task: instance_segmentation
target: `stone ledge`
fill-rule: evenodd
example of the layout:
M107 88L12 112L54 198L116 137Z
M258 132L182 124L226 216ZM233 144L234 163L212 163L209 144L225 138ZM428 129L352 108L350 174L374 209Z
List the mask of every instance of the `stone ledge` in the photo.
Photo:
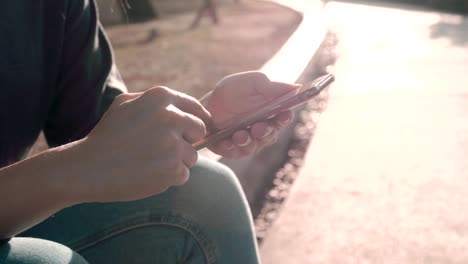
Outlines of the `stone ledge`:
M322 4L320 0L313 3L297 4L301 1L283 0L274 0L274 2L297 11L297 12L304 11L302 14L303 18L301 23L294 33L284 45L260 70L266 74L271 80L292 83L296 82L313 57L324 40L327 30L321 14ZM199 153L217 160L231 168L236 174L239 179L251 207L255 214L258 209L259 203L264 194L266 185L267 187L272 176L279 168L286 157L290 141L294 132L294 124L281 130L279 138L277 143L267 147L255 155L245 158L237 160L232 160L221 157L205 149ZM301 109L299 108L295 110L296 116L292 123L293 124L297 121L297 114ZM282 155L271 155L278 153Z

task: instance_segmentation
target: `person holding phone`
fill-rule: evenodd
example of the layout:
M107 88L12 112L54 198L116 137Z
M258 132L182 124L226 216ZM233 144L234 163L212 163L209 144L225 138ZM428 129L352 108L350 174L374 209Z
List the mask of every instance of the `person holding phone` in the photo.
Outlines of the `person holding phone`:
M201 139L213 128L220 128L229 120L296 89L297 85L272 82L260 72L245 72L229 76L220 81L212 92L199 101L189 96L165 87L156 87L140 93L128 93L112 60L112 51L99 23L95 4L92 0L32 1L3 1L0 13L0 263L259 263L251 215L238 181L229 169L213 161L198 156L192 144ZM278 129L291 121L291 111L283 111L268 121L255 122L249 129L240 129L226 139L208 147L217 154L231 158L245 157L276 141ZM40 132L44 131L50 149L29 158L24 158Z

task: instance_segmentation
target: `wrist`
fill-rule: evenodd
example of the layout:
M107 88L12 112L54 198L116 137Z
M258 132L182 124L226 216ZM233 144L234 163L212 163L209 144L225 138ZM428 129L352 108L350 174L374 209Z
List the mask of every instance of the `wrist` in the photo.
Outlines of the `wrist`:
M49 171L40 174L44 175L48 173L47 177L49 181L50 193L60 202L62 207L66 207L85 202L87 200L84 196L86 188L82 181L83 178L84 168L81 168L83 161L83 156L85 155L80 154L83 142L86 139L82 139L62 146L47 150L41 158L44 160L51 160L53 165Z
M74 184L76 180L72 173L74 172L73 168L69 168L69 164L73 164L74 159L70 158L75 150L75 143L48 150L29 158L6 167L0 169L0 200L4 201L0 205L0 237L7 237L21 232L42 221L59 210L81 202L81 198L77 193Z

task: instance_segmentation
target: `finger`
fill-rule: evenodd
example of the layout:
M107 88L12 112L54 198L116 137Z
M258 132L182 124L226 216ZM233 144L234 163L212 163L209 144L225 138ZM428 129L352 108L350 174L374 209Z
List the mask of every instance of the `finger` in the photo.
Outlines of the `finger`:
M257 91L270 101L274 100L289 93L293 94L297 92L300 87L302 87L302 85L298 84L293 84L278 82L271 82L267 85L257 87Z
M257 151L264 147L264 146L272 144L277 136L278 132L276 127L268 122L260 122L253 124L251 128L250 129L250 134L252 138L256 141L256 151Z
M181 123L182 135L185 140L190 143L194 143L202 139L206 134L206 128L205 124L201 119L194 115L188 113L180 112L181 116Z
M277 127L285 126L286 125L292 122L294 115L292 111L290 110L285 111L281 112L272 118L272 120Z
M184 112L192 114L200 119L204 122L206 126L212 126L212 121L211 114L204 108L198 100L190 96L176 91L170 90L173 95L171 102L172 104Z
M198 141L203 138L206 134L206 129L205 125L203 121L197 117L191 114L184 112L171 104L171 105L167 106L166 110L172 114L166 116L167 122L176 129L177 132L181 134L184 140L190 143L194 143Z
M278 141L279 135L278 131L274 131L276 132L272 133L273 134L262 141L263 146L274 144Z
M238 149L240 153L239 157L247 156L253 154L257 152L259 148L258 146L258 142L257 140L253 140L252 142L245 146L237 146Z
M157 105L165 107L172 104L173 105L182 111L196 116L201 119L204 123L208 124L212 124L210 113L201 105L199 101L192 97L187 95L170 89L162 86L160 86L149 89L143 93L142 97L143 105Z
M174 186L179 186L185 184L188 180L190 176L190 171L188 167L182 162L180 164L174 172L174 176L173 183Z
M121 94L114 98L113 104L115 104L119 105L123 103L136 98L142 95L142 93L125 93Z
M249 133L245 130L239 130L241 131L236 131L232 136L232 140L234 144L240 151L243 155L248 155L255 152L257 144L255 140L253 140Z
M243 147L247 146L253 141L249 133L245 130L240 130L235 132L234 132L231 138L234 145L238 146L239 147Z
M231 142L233 140L224 140L222 141L214 144L210 146L209 147L210 150L217 154L229 159L235 159L243 157L247 155L254 153L258 150L257 143L256 141L251 142L248 146L244 147L240 147L235 145Z
M225 152L230 151L235 149L235 147L231 139L225 139L212 145L216 147L214 148L220 151Z
M147 90L142 94L140 98L144 105L165 107L171 103L173 95L170 89L166 87L158 86L159 87L154 87ZM148 101L150 102L145 102Z
M195 165L198 159L198 155L197 151L193 148L191 144L184 142L181 147L182 149L182 160L185 166L190 169L191 168Z
M269 135L261 139L257 139L257 150L259 150L264 147L268 145L270 145L276 143L278 138L278 133L277 129L274 129L272 133Z
M240 150L234 145L231 139L226 139L219 142L215 143L208 147L211 151L226 158L236 158L240 156L241 154Z
M254 123L250 129L250 133L252 137L252 138L261 140L262 139L266 137L267 137L273 133L274 129L268 122L256 122L258 123Z
M230 75L223 78L217 85L218 86L224 86L227 82L232 82L236 84L240 87L250 87L254 88L255 87L266 86L268 85L270 81L268 77L262 72L258 71L248 71L244 72L241 72Z

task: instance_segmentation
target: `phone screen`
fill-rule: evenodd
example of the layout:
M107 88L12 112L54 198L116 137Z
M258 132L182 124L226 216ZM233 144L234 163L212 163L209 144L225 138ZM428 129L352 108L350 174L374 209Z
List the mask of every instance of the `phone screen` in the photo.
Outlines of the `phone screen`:
M225 128L213 132L208 135L199 141L191 145L198 151L199 150L209 145L217 142L231 135L238 130L246 129L256 122L266 120L281 112L295 107L315 97L335 80L334 75L330 74L317 78L317 79L302 86L296 94L288 94L270 102L262 106L254 112L247 113L229 122Z

